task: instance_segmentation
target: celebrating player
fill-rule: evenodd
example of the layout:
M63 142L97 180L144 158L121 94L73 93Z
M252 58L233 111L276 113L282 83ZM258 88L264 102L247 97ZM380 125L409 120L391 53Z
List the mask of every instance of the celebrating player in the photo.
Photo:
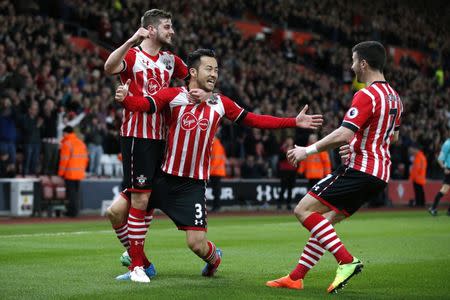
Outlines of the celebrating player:
M153 95L145 97L128 95L127 85L120 86L116 92L116 100L121 101L127 110L154 113L159 113L166 108L170 114L168 125L168 136L161 176L155 181L153 194L149 204L151 208L160 208L171 218L180 230L185 230L187 244L192 251L207 263L202 272L202 276L212 276L216 271L221 261L221 252L206 236L207 223L205 189L209 174L211 145L220 120L225 117L235 122L249 126L269 129L274 128L300 127L314 129L322 125L322 115L306 115L307 105L296 118L279 118L270 116L258 115L245 111L232 100L222 94L214 94L208 101L200 103L191 103L188 98L189 90L199 88L212 93L218 78L218 65L213 50L199 49L189 55L188 61L189 77L189 83L188 87L164 89Z
M328 289L329 293L336 292L343 287L352 276L360 272L363 266L360 260L350 254L335 232L333 225L356 212L368 199L368 195L375 195L383 191L389 179L391 163L389 149L390 142L398 140L398 132L403 106L398 94L386 81L383 74L386 57L385 48L379 42L367 41L358 44L352 48L353 69L359 82L365 82L367 87L356 93L340 127L322 139L307 147L297 147L289 151L287 155L289 161L294 165L303 160L309 155L335 148L349 142L349 156L345 164L318 182L301 200L294 210L296 217L311 234L296 268L287 276L265 283L270 287L281 287L295 289L303 289L303 279L308 271L314 266L326 251L332 253L339 264L335 278Z
M125 109L120 133L121 137L121 148L123 160L124 190L113 202L106 212L119 240L128 251L132 260L136 260L136 264L145 268L135 268L125 275L116 279L138 281L142 278L146 280L156 274L154 267L148 260L143 251L145 238L148 227L152 219L152 210L146 211L148 200L152 191L154 175L162 160L162 152L164 148L165 128L163 116L159 113L150 115L145 112L133 112ZM141 26L134 35L110 55L105 64L105 71L109 74L120 74L121 83L128 81L130 93L134 95L149 96L168 86L172 77L183 79L187 74L187 67L180 58L166 51L161 51L162 46L171 44L174 33L170 13L156 9L152 9L144 13L141 19ZM193 90L190 95L196 99L206 97L204 92ZM126 260L121 262L125 265L131 263Z

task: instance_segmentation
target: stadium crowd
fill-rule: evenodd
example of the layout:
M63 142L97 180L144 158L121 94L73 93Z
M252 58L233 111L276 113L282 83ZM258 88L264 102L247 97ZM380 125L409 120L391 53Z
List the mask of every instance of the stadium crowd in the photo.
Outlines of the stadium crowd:
M430 11L421 11L415 6L389 4L389 9L382 9L388 1L370 2L363 1L354 6L345 1L331 5L331 1L302 1L302 5L296 5L296 1L235 1L227 0L151 1L152 7L158 7L172 12L176 36L173 51L184 59L190 51L200 47L213 48L220 59L221 68L218 88L248 110L260 113L282 116L295 116L303 105L308 104L312 113L323 113L325 123L319 134L322 135L337 127L352 99L351 46L361 40L376 39L387 45L401 46L423 51L427 58L420 64L405 56L398 65L389 60L385 78L399 91L405 106L400 142L391 148L393 161L393 178L407 178L411 159L407 149L413 142L421 145L428 158L428 177L440 177L441 171L436 162L436 154L449 133L450 123L450 79L448 72L450 68L448 32L442 34L438 21ZM43 4L27 1L0 1L0 148L2 177L16 174L56 174L57 147L64 125L76 126L89 148L91 159L89 173L101 174L98 158L103 154L119 154L118 131L123 110L112 98L117 82L115 78L105 76L103 69L104 62L97 53L91 53L73 46L70 41L70 28L80 26L95 34L98 41L112 48L132 35L139 25L140 15L149 8L148 1L92 1L71 0L67 1L48 1ZM276 174L281 145L290 136L295 137L296 144L305 145L308 137L301 130L272 132L237 127L230 122L223 122L221 138L229 160L229 176L256 177L272 176ZM234 19L248 19L261 22L269 27L280 27L313 33L313 39L300 46L286 39L278 48L274 42L276 31L246 39L234 26ZM333 168L339 163L338 155L331 153ZM438 71L443 71L444 77L437 76Z

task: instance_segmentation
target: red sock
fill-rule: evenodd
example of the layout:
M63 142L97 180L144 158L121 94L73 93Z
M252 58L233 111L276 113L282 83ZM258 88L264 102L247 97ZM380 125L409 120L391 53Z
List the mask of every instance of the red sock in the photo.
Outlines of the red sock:
M117 237L123 246L127 249L129 248L128 229L128 224L127 222L125 223L115 227L114 225L113 228L115 232Z
M138 266L144 266L144 248L145 236L147 231L147 227L145 224L145 217L146 211L138 209L131 207L129 211L128 222L128 235L129 239L130 247L128 251L131 258L132 264L130 267L131 270Z
M290 278L293 280L303 279L306 275L309 270L315 266L322 256L326 250L322 246L312 235L306 244L303 251L298 264L296 268L290 273Z
M153 210L154 212L153 208L152 210L146 212L145 220L145 224L148 232L148 230L152 221L153 217ZM148 259L144 250L143 257L144 268L148 268L151 264L151 263Z
M207 241L209 249L207 254L203 257L202 258L204 261L211 265L218 265L220 262L220 257L217 253L216 251L216 247L214 243L210 241Z
M353 256L348 252L343 244L340 240L335 231L334 228L330 222L320 214L316 212L314 212L305 219L303 223L303 226L308 229L311 233L318 241L322 246L324 248L334 255L336 259L339 264L345 264L353 262Z

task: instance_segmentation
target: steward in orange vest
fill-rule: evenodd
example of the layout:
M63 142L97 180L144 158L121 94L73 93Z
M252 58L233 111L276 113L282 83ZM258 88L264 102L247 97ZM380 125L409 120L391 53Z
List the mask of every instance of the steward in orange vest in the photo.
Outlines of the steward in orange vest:
M85 173L88 163L88 152L85 144L74 134L72 126L66 126L63 131L63 138L61 142L60 159L58 175L65 179L67 197L69 201L66 215L72 217L77 217L79 210L79 188L80 180L85 179Z
M226 153L224 148L220 141L216 136L213 141L211 153L210 170L210 176L226 177Z
M426 158L423 152L417 144L413 143L410 147L410 154L414 156L412 165L410 171L410 175L409 179L412 181L414 189L415 196L415 200L412 204L411 202L410 205L414 204L414 206L419 207L425 207L425 199L424 186L426 182L426 178L427 162Z
M409 179L415 183L416 183L423 186L426 184L426 179L427 161L426 157L422 151L418 149L415 149L411 151L415 153L413 163L410 171L410 175Z
M220 209L221 178L226 176L226 153L224 148L219 138L215 137L212 144L211 156L210 165L210 179L208 185L212 188L213 198L214 196L212 211L219 211Z
M328 174L331 173L331 166L330 157L327 151L322 152L310 155L303 161L299 165L297 171L298 174L303 174L308 181L309 188L312 188L314 185ZM316 142L318 138L316 134L311 134L308 141L310 145Z

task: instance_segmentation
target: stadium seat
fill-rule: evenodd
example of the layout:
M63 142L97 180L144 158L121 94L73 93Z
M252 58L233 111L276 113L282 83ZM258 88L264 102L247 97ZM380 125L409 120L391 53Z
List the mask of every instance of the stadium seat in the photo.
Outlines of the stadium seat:
M117 155L115 155L111 154L110 157L113 168L113 176L116 177L122 177L123 175L122 164L120 160L119 160Z
M56 214L56 216L59 216L64 209L65 211L66 193L65 183L63 179L64 178L62 178L58 176L51 176L50 179L51 184L54 192L54 196L47 210L48 210L49 216L52 216L54 211Z
M113 176L113 172L114 170L113 165L111 160L111 156L107 154L103 154L101 157L100 161L102 173L103 176L109 176L109 177Z

